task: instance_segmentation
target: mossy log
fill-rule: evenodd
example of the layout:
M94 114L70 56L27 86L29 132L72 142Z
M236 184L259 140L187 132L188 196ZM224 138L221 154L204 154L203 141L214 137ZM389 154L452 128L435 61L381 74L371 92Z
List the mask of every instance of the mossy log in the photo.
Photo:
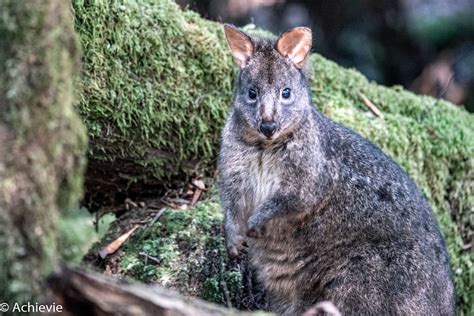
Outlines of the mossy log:
M80 0L74 0L75 24L84 51L82 85L79 109L88 128L91 143L89 154L90 163L87 175L87 190L92 194L127 190L131 193L168 181L181 174L202 175L213 171L220 134L232 96L233 77L236 69L226 45L221 24L201 19L196 13L181 9L171 0L138 0L133 2L121 0L92 2ZM472 210L474 206L473 182L474 168L474 117L464 109L434 98L415 95L398 87L388 88L370 82L357 71L343 68L317 54L311 54L309 63L313 101L320 110L331 118L352 128L373 141L398 162L416 182L430 201L446 237L457 288L460 309L464 311L473 304L474 282L473 253L463 250L464 245L472 242ZM374 116L366 108L369 101L383 113L384 119ZM135 247L141 248L142 238Z
M79 117L73 110L73 78L77 76L79 67L79 44L74 32L71 12L67 2L52 0L22 1L6 0L0 2L0 233L0 302L23 302L32 301L40 291L40 285L45 275L52 269L57 257L57 239L55 227L59 211L67 209L77 204L82 194L82 177L85 166L86 132Z

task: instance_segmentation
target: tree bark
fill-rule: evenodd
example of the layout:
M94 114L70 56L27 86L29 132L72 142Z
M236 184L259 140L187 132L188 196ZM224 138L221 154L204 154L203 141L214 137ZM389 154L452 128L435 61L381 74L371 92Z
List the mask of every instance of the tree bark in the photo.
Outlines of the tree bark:
M59 211L68 209L76 205L82 194L82 177L85 164L84 154L87 141L85 130L73 107L73 79L78 74L79 58L78 43L74 33L69 5L66 1L46 0L26 1L6 0L0 2L0 232L0 298L7 302L25 302L33 300L40 291L40 283L45 275L50 272L56 260L57 243L55 226Z

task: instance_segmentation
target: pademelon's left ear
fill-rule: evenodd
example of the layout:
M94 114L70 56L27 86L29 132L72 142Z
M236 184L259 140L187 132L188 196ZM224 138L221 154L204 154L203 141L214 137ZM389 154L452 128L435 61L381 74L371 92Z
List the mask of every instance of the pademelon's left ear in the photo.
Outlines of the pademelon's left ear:
M296 27L280 35L276 43L276 49L282 56L287 57L299 68L303 68L305 60L311 48L312 42L312 33L310 29L306 27Z
M243 32L239 30L234 26L229 24L224 24L224 29L228 44L230 48L232 53L240 67L243 67L254 52L254 47L253 43L251 39L248 35Z

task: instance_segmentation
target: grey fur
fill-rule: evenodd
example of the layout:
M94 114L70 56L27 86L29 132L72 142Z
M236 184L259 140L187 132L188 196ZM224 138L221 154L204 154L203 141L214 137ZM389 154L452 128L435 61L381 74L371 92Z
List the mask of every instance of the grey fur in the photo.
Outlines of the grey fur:
M334 122L317 111L313 106L305 72L294 65L277 51L273 42L252 37L253 54L241 68L236 83L233 105L223 132L219 164L219 184L222 204L225 214L225 227L228 250L233 255L237 255L246 240L249 245L249 254L261 281L270 295L273 310L282 315L299 315L319 301L331 301L345 315L454 315L454 289L444 240L428 203L414 183L398 165L375 145L355 132ZM270 141L259 132L259 124L263 119L276 121L280 128ZM291 88L292 96L289 101L281 99L281 90L287 87ZM258 96L255 103L248 99L248 88L258 89Z

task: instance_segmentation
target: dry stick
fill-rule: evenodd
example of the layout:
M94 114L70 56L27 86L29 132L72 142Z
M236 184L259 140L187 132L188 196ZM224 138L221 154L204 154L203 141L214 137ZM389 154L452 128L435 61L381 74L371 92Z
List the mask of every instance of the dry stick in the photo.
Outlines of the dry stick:
M187 199L179 198L180 197L172 199L171 200L171 201L176 203L179 204L190 204L190 201L186 200Z
M227 285L228 284L224 281L221 282L221 283L226 301L227 305L228 308L232 308L232 304L230 298L230 294Z
M161 199L161 202L166 205L173 209L177 209L177 205L175 205L163 199Z
M100 218L99 215L99 211L95 212L95 222L94 224L95 228L95 232L98 233L99 231L99 222Z
M161 262L160 259L159 259L148 254L144 252L140 252L139 255L143 256L148 259L158 264L162 263Z
M125 200L125 204L128 211L129 209L129 205L130 205L134 208L138 208L138 205L129 198L126 198Z
M166 209L167 208L161 208L154 217L150 223L149 226L153 226L158 219L159 219Z
M363 93L359 92L358 94L362 99L364 103L371 112L378 117L382 119L384 119L384 115Z
M148 221L146 220L134 220L136 221L132 221L129 223L141 225L146 224L147 224Z

